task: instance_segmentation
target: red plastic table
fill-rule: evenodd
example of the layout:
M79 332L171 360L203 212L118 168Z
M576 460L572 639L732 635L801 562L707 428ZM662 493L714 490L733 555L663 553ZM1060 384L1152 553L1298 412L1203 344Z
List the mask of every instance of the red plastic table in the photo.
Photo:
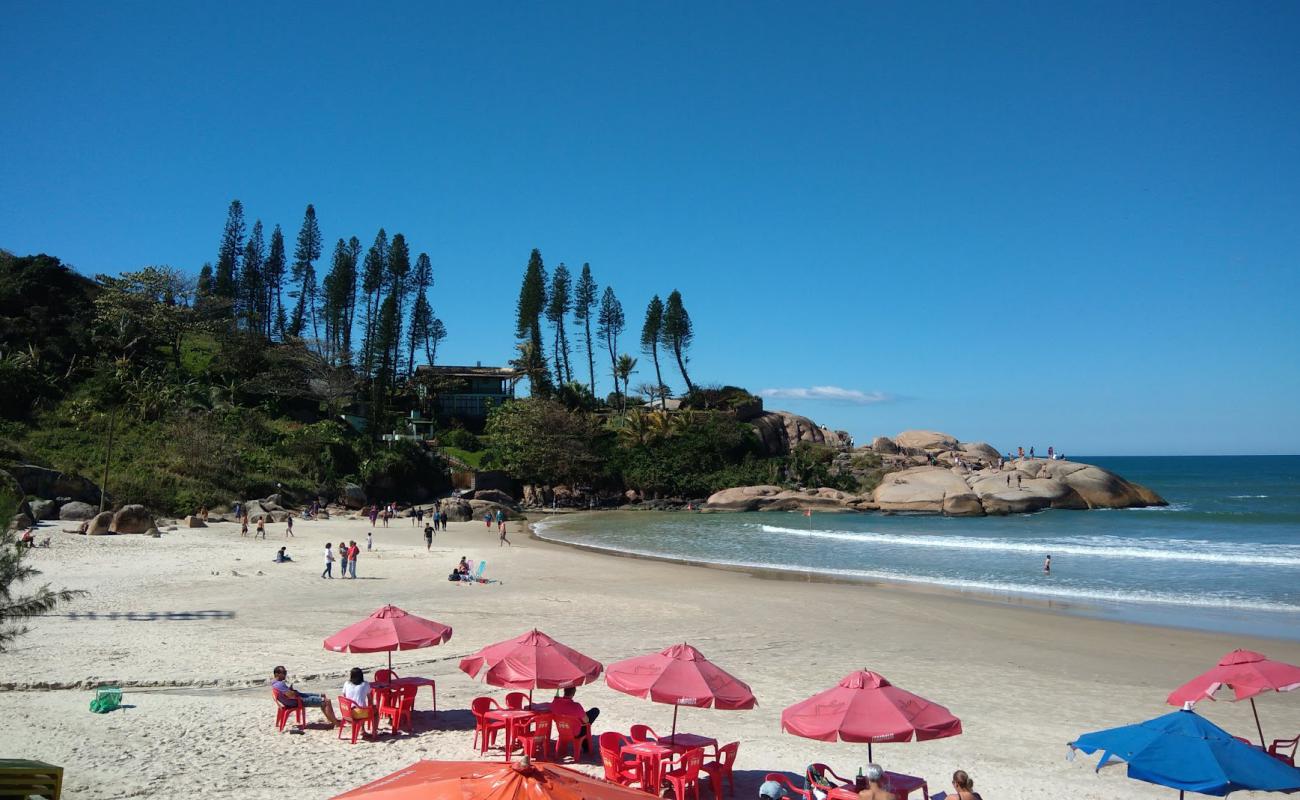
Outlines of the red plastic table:
M891 772L885 772L883 778L883 784L887 790L901 798L907 798L914 790L922 789L922 800L929 798L928 785L924 778ZM858 792L854 785L848 784L832 789L828 794L828 800L857 800Z
M515 741L515 734L517 726L527 723L535 717L544 716L542 713L525 709L506 709L498 708L489 710L485 714L486 718L505 723L506 738L505 743L505 760L509 762Z
M656 794L662 779L656 781L650 780L648 776L661 776L662 762L672 756L696 748L708 746L717 747L717 739L688 733L679 733L672 736L662 737L653 742L635 742L622 747L620 753L633 756L637 759L642 779L641 786L645 791Z
M437 712L436 697L436 681L433 679L413 676L407 677L396 678L385 684L371 684L375 688L386 689L391 687L404 686L416 686L418 691L418 687L426 686L430 687L433 698L433 711Z

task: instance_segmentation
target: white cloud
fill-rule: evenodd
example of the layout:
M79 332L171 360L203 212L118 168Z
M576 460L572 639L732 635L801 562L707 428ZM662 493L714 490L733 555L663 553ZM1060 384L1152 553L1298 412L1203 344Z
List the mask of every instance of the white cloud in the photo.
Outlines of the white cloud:
M771 398L828 401L858 405L868 405L889 402L895 398L891 395L881 391L866 392L834 386L813 386L808 387L774 388L764 389L757 393L764 398Z

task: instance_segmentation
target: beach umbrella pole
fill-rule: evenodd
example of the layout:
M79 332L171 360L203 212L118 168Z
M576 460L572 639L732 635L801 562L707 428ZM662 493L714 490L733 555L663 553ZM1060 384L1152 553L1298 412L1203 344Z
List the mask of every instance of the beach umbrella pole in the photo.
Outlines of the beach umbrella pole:
M1253 696L1250 701L1257 727L1257 730L1259 734L1262 748L1267 748L1262 731L1256 705Z
M871 742L868 742L868 763L874 763L874 759L872 755L872 746Z
M672 731L671 735L675 738L675 731L677 719L678 710L679 706L675 702L674 707L674 712L672 724Z

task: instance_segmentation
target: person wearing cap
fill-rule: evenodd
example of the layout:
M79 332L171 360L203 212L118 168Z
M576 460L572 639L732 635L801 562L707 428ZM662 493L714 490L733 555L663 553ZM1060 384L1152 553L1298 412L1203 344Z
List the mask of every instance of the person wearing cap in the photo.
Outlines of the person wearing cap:
M777 781L767 780L759 787L759 796L760 800L784 800L787 795L786 789Z
M896 796L882 786L884 778L884 771L878 764L868 764L864 770L864 776L867 782L867 787L858 793L859 800L896 800Z

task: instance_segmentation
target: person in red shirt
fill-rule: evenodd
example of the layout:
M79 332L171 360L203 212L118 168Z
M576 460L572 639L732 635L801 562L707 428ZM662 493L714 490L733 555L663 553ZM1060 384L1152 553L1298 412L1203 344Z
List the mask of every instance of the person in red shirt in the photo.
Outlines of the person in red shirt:
M564 716L580 720L582 724L581 733L588 736L586 749L589 750L590 734L590 726L598 716L600 712L598 708L592 708L584 711L584 707L573 699L576 692L576 687L568 687L563 690L562 696L558 696L551 701L550 712L554 716Z
M348 549L348 560L349 578L356 579L356 564L360 550L355 540L351 540Z

